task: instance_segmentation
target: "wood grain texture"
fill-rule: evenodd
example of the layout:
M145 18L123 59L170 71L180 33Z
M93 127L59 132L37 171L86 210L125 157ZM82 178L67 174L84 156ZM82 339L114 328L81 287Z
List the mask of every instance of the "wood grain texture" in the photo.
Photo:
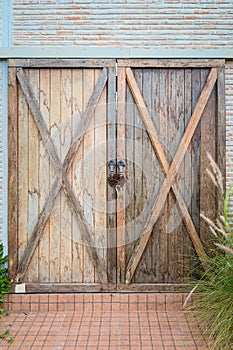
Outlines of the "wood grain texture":
M218 71L217 94L217 99L218 103L217 107L218 111L217 128L217 144L216 157L216 161L222 174L223 182L223 188L226 189L226 114L225 91L225 68L219 68ZM218 194L217 203L217 210L219 214L223 215L223 207L220 196L222 196Z
M39 105L37 102L34 93L29 104L33 118L35 118L33 111L32 105L38 108L37 113L37 126L42 136L39 143L39 159L40 157L39 172L40 200L39 207L41 212L49 195L50 189L50 166L54 166L52 162L50 165L50 152L54 161L56 158L56 168L59 169L59 157L57 154L57 150L54 150L54 143L46 140L51 140L49 132L50 122L50 107L51 103L50 98L50 70L46 69L40 69L40 96ZM39 274L38 278L39 282L49 282L49 259L50 253L49 249L50 235L50 219L48 219L41 233L38 244L39 262ZM32 94L31 86L29 87L29 80L27 83Z
M148 67L155 68L190 68L199 67L203 68L208 67L223 67L225 63L225 60L217 59L202 59L198 60L194 59L119 59L118 62L119 67L123 66L124 67L130 67L134 68L135 67L140 68L138 67L144 68Z
M217 129L216 131L217 114L215 109L216 103L216 88L214 88L206 105L201 121L201 129L200 152L200 212L204 214L209 219L214 221L216 217L217 203L216 199L217 189L215 185L207 173L207 169L211 170L210 162L208 158L208 153L214 162L216 159ZM209 230L208 226L205 221L201 217L200 222L200 237L207 252L212 248L211 242L213 239L213 237ZM201 81L203 85L208 75L208 70L206 69L201 71Z
M8 255L8 274L10 279L14 279L16 274L18 258L18 239L17 235L18 229L18 163L18 149L17 145L18 141L18 96L16 76L16 68L11 68L8 72L8 84L9 88L8 95L8 246L9 250Z
M108 279L110 283L116 283L116 266L117 258L116 251L117 243L116 226L117 228L116 215L117 208L116 199L116 192L114 188L108 185L107 192L108 199L107 216L108 223L107 238L107 243L108 249L107 260L108 270L107 268L108 275ZM116 113L116 75L115 68L109 68L108 73L108 119L107 128L108 140L107 138L108 146L108 154L107 159L108 163L112 158L116 163L116 151L117 139L116 130L117 126Z
M50 239L49 243L50 247L49 264L49 281L55 283L60 282L60 277L61 273L60 268L61 244L61 227L60 208L61 194L59 193L53 201L53 205L50 216ZM52 69L50 75L51 73L51 83L50 90L51 88L50 105L50 128L49 128L51 137L59 155L60 155L60 138L59 138L61 118L61 97L61 69ZM51 164L50 169L50 187L53 183L56 178L56 170ZM61 179L58 184L61 186Z
M125 282L125 220L125 187L121 188L123 189L117 191L117 283L120 284ZM125 68L120 68L118 71L118 108L117 131L117 161L121 160L125 161L125 113L126 83Z
M100 279L104 278L106 281L106 274L98 257L96 254L95 248L90 237L89 231L85 222L82 217L82 211L72 192L70 185L66 178L65 174L62 175L62 165L59 159L56 148L50 136L45 122L32 92L25 76L21 69L18 70L18 78L22 86L35 122L42 138L43 143L52 161L55 168L60 173L57 177L57 182L53 183L52 189L45 206L41 212L47 211L41 215L30 239L20 264L18 276L19 280L24 275L40 238L41 234L48 219L55 199L60 190L60 176L63 176L63 187L68 198L72 209L79 219L80 215L82 219L79 224L84 228L83 232L87 233L87 237L83 235L84 241L87 238L88 251L89 255L93 253L95 257L91 259L99 272L100 270ZM44 103L46 106L47 101L45 98ZM50 211L48 214L47 210L49 206ZM98 267L97 265L99 261L100 265ZM57 188L57 192L53 191Z
M95 141L95 122L93 117L90 121L83 139L84 149L83 176L83 206L84 216L86 220L91 228L91 235L92 245L95 246L95 210L94 206L95 188L94 178L95 174L94 169L94 163ZM95 73L94 69L85 70L85 72L83 79L83 100L84 106L86 106L91 96L94 87L95 81ZM84 272L85 270L84 279L84 283L95 283L95 268L93 263L87 253L88 246L84 246Z
M181 164L194 132L197 126L207 102L214 86L217 78L217 70L213 67L207 79L205 86L202 91L189 123L183 136L181 142L173 159L166 177L161 187L159 195L157 199L153 208L152 214L145 226L145 229L136 247L128 265L126 278L128 283L129 283L140 260L142 254L146 246L151 234L151 231L155 222L156 222L159 216L164 204L168 193L175 180L175 177Z
M129 84L140 112L153 146L162 166L163 170L166 175L169 170L169 163L167 159L161 143L159 139L152 120L148 112L147 108L131 71L128 67L126 70L127 74L127 80ZM204 251L201 243L199 239L191 218L185 203L176 183L174 183L172 187L178 201L179 208L182 216L182 218L184 214L184 221L188 229L188 233L190 234L191 238L200 258L203 258ZM171 246L171 253L168 253L173 256L173 260L171 257L171 263L174 264L176 253L174 250L176 243L172 241L172 233L170 236ZM179 110L177 111L171 111L170 114L173 118L174 115L180 115L183 113ZM177 97L175 93L173 95L174 100L172 106L177 106ZM177 149L179 140L177 140L177 144L172 145L171 151ZM174 143L174 134L169 142L169 139L168 144ZM176 80L170 85L176 87L178 82ZM171 129L171 125L175 125L172 119L169 124L169 128ZM172 223L170 218L170 224L174 226L176 223L174 222ZM174 271L174 265L169 269ZM184 134L182 129L179 134ZM172 97L172 93L170 93L170 98ZM138 185L137 187L137 194L138 192ZM181 110L183 107L181 105Z
M72 142L72 112L71 108L72 96L71 94L72 90L72 80L71 69L61 69L61 78L60 82L61 90L60 100L61 98L60 109L60 128L59 132L60 138L60 159L61 165L64 160ZM61 192L60 211L60 230L61 234L60 253L60 282L64 283L72 281L72 253L71 249L72 243L72 226L71 211L69 207L67 199L62 190ZM67 183L71 184L72 180L72 168L66 174ZM63 177L63 184L64 182L64 175Z
M115 60L111 59L9 59L8 61L9 67L13 67L44 68L75 68L79 67L84 68L82 67L90 68L115 67Z
M82 243L82 238L77 220L74 214L72 212L72 260L73 258L72 265L72 278L73 282L79 283L83 283L84 275L84 247ZM72 78L73 90L72 108L73 112L73 131L72 140L74 140L77 130L82 122L81 120L83 116L84 107L83 106L83 69L73 69L72 72L73 80ZM83 159L83 144L80 144L75 155L71 165L72 171L72 190L74 191L76 199L82 204L82 184L80 180L83 176L83 169L82 165Z
M39 142L38 131L29 110L28 123L28 187L28 228L27 230L28 234L27 241L29 241L38 217L39 213L39 203L41 194L39 184ZM30 282L37 282L39 273L38 252L38 248L36 248L31 262L28 268L28 272L27 279ZM36 70L29 70L28 74L28 78L31 83L31 87L34 93L37 100L39 100L39 70L35 69ZM25 143L27 143L25 139Z
M106 86L100 97L98 105L95 110L94 123L95 142L94 151L94 190L94 210L95 232L95 244L98 255L103 263L106 272L108 267L107 264L107 169L106 165L107 153L107 90ZM98 80L101 74L101 70L96 69L94 79L95 77L95 85ZM95 271L95 283L99 282L98 275Z

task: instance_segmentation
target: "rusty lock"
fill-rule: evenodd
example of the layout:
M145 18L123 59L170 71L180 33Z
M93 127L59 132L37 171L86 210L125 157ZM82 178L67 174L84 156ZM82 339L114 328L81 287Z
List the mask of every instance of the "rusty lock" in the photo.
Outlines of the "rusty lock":
M118 188L122 188L124 185L126 181L124 175L124 170L125 164L123 160L119 160L117 164L117 168L119 169L119 173L117 173L115 172L116 166L116 164L114 160L110 160L108 164L109 170L108 182L111 187Z

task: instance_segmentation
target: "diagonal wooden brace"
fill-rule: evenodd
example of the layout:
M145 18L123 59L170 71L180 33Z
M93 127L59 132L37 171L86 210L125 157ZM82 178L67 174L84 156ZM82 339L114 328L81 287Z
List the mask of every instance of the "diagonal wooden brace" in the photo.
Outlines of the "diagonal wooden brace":
M77 150L80 144L90 120L93 114L101 94L105 86L107 79L107 69L103 68L102 74L99 78L92 95L89 100L86 108L82 115L81 124L75 135L74 140L67 153L64 163L62 165L55 146L52 140L39 108L35 97L30 87L22 68L17 68L17 77L27 101L35 123L40 134L45 147L58 174L57 175L45 204L40 214L36 225L33 230L32 234L18 267L17 276L18 281L22 279L26 271L40 238L46 223L50 215L56 198L62 187L68 199L72 209L76 216L79 225L81 229L81 233L87 246L88 253L96 269L101 282L106 282L107 278L107 273L104 268L95 248L90 232L90 228L85 218L83 217L81 207L74 195L66 175L71 165Z
M196 128L199 122L207 102L217 79L218 72L216 68L212 68L210 72L205 85L201 93L197 104L194 110L189 123L186 129L171 165L170 168L161 144L157 135L154 125L148 112L132 72L130 68L126 68L126 72L127 80L142 117L154 149L163 168L164 173L167 175L163 183L156 201L154 204L151 215L146 222L144 231L141 237L137 243L134 250L127 267L126 276L126 284L130 283L136 269L147 244L152 232L153 227L157 220L165 203L169 191L170 191L171 186L177 199L186 227L197 252L203 264L205 253L189 213L185 202L175 182L175 178L182 162Z

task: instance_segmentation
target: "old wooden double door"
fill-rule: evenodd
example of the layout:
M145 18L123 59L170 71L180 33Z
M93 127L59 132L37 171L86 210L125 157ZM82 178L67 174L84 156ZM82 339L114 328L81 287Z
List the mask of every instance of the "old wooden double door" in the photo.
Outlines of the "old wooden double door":
M17 283L25 283L28 291L131 290L151 290L174 288L191 280L197 258L201 261L208 241L205 228L200 218L200 211L204 210L207 216L214 217L217 209L214 190L206 173L208 165L208 152L224 170L224 60L210 60L44 60L25 59L21 60L9 60L9 267L10 277ZM108 163L112 160L114 174L119 174L119 161L123 160L125 166L121 169L126 182L122 187L116 175L116 186L110 186L108 179L110 173Z

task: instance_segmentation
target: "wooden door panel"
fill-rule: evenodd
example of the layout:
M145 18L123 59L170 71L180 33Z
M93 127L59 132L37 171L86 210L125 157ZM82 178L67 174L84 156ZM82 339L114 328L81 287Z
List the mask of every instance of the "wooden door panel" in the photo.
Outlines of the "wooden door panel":
M106 68L95 68L95 63L93 67L41 68L26 69L18 68L9 68L12 72L17 73L18 84L16 97L18 104L18 117L10 105L10 113L17 120L18 154L17 188L19 217L16 229L17 233L18 261L14 267L16 271L16 278L27 283L73 283L91 285L107 283L108 253L107 248L108 244L107 193L107 167L108 147L107 136L108 114L107 91L110 84L106 84L109 76ZM114 90L114 85L110 88Z
M25 282L30 290L51 291L106 290L143 289L150 290L156 286L180 285L192 279L194 267L198 257L201 262L209 243L206 227L200 218L201 210L214 219L219 206L215 200L215 191L206 173L208 162L207 150L224 170L224 70L222 61L152 60L118 60L118 77L115 75L115 60L9 60L9 274L17 282ZM127 182L122 189L115 189L107 183L109 159L117 161L122 159L126 161L125 174Z
M208 115L211 120L211 128L212 142L208 146L214 159L218 162L218 157L213 151L211 144L217 144L217 125L216 90L217 70L176 67L177 68L148 68L149 62L146 68L126 68L127 91L126 96L126 158L128 163L127 170L128 182L125 189L126 198L129 194L133 202L126 206L126 237L130 241L125 250L126 256L126 283L183 283L192 277L196 252L201 260L204 252L200 238L202 230L199 225L200 207L200 200L196 192L200 192L203 187L202 174L205 170L200 161L202 158L206 168L208 164L206 157L202 157L201 144L201 125L207 125ZM208 204L213 217L217 214L213 205ZM137 121L138 115L144 121L141 125ZM192 215L198 217L197 221L192 221ZM208 138L208 132L202 139ZM193 164L198 167L193 171ZM134 139L131 144L128 139ZM149 195L146 187L150 188ZM124 66L122 59L120 66ZM151 166L147 165L151 160ZM211 190L209 181L209 192Z

